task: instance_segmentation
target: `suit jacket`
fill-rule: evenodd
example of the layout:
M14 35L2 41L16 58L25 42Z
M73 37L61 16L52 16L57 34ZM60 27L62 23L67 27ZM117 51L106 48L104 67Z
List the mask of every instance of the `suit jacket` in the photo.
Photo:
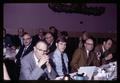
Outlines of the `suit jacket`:
M14 35L14 37L13 42L16 47L21 47L22 45L22 43L18 35Z
M56 74L54 70L52 69L53 70L49 73L47 70L47 69L46 67L43 71L43 69L38 67L39 66L36 66L35 60L33 55L33 51L31 52L21 60L21 65L20 78L18 79L23 80L38 80L45 72L50 80L54 80L56 78Z
M55 51L56 48L55 41L53 41L52 45L48 46L49 51L48 55L49 54Z
M22 55L22 57L26 56L29 53L33 50L33 44L31 43L31 45L27 48L27 50L23 53L25 47L24 45L20 47L20 50L18 52L16 56L17 62L16 63L19 65L20 65L20 59ZM23 53L23 54L22 54Z
M85 49L83 48L77 48L74 53L72 59L71 64L70 62L72 72L76 72L79 67L84 66L99 66L99 61L95 55L95 53L94 52L90 52L89 55L89 57L87 57L87 53Z

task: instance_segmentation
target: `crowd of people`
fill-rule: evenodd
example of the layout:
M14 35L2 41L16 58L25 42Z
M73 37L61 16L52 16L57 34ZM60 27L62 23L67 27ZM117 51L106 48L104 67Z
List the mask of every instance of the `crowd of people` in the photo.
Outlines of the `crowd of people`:
M27 32L25 32L24 28L20 28L18 29L18 33L17 35L13 35L7 34L6 29L3 29L3 66L4 80L54 80L56 77L65 75L73 72L77 72L78 69L82 66L96 66L98 67L104 64L106 64L112 61L116 60L116 49L113 49L114 44L114 40L113 42L112 38L106 38L100 44L96 43L95 42L95 38L92 37L88 32L84 31L83 30L82 34L79 39L79 42L76 43L78 44L73 46L74 41L72 39L71 40L67 31L63 31L59 32L55 26L50 26L52 27L49 27L48 31L44 31L44 29L40 28L38 32L34 35L31 35Z

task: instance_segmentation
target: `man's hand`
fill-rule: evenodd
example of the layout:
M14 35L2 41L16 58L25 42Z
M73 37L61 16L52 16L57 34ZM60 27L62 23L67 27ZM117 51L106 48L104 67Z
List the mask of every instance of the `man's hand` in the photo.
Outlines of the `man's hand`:
M105 60L109 60L112 59L113 56L111 52L110 55L109 53L107 57L105 57Z
M49 58L48 55L45 55L41 57L39 62L37 63L39 63L39 67L40 67L48 62L49 62Z
M51 66L49 62L47 62L46 64L49 74L51 71Z

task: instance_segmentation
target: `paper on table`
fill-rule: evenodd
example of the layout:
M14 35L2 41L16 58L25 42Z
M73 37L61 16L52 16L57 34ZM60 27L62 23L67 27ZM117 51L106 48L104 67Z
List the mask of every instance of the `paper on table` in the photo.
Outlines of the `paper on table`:
M78 74L82 74L83 73L87 74L88 78L88 80L91 80L94 72L97 68L96 66L83 66L85 67L80 67L78 70Z

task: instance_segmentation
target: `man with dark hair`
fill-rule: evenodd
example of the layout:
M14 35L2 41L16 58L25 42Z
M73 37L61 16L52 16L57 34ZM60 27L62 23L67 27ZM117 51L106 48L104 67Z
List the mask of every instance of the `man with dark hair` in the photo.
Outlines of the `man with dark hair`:
M13 41L16 47L18 47L18 48L23 45L23 40L24 30L21 26L17 31L18 34L16 35L14 35L14 40Z
M112 60L113 56L113 54L111 49L112 43L113 45L113 40L110 38L106 38L101 45L98 45L96 46L94 51L95 51L97 57L100 61L100 63L101 65L107 63L108 63Z
M20 48L16 56L16 61L15 61L18 67L18 73L19 73L21 65L21 61L23 58L25 56L30 53L33 49L32 37L31 36L29 33L24 33L23 38L23 44ZM18 75L19 77L19 74Z

